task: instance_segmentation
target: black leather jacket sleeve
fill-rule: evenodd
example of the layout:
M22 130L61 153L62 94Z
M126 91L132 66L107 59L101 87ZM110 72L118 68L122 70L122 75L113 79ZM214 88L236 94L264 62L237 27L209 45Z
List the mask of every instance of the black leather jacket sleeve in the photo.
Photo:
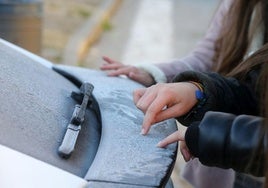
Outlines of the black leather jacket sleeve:
M180 117L177 117L177 120L184 125L187 126L194 121L200 121L204 115L208 111L217 111L226 112L238 115L241 114L258 115L258 99L257 94L255 90L256 80L256 76L258 72L254 70L251 74L248 75L248 79L245 81L240 81L232 77L224 77L216 73L205 73L190 71L185 72L177 75L173 81L176 82L193 81L201 83L203 86L206 99L202 105L198 104L188 113Z
M239 172L249 173L258 176L263 176L265 169L264 160L265 162L265 156L266 138L263 123L263 119L259 117L247 115L242 115L236 116L232 114L217 112L207 112L202 120L203 121L192 123L187 130L185 137L186 143L190 151L194 156L199 158L200 162L208 166L215 166L223 168L232 168Z

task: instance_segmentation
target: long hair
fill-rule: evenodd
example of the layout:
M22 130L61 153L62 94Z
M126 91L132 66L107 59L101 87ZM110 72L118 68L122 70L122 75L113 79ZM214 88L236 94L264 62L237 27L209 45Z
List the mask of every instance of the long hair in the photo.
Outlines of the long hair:
M265 118L263 128L265 139L264 137L265 141L268 137L268 83L268 43L265 44L265 45L253 54L247 59L234 68L232 71L225 75L228 76L235 77L240 80L245 80L250 72L251 71L257 69L260 71L259 74L257 81L255 91L259 94L260 102L260 115ZM266 179L264 187L268 187L268 163L267 165L268 159L268 143L265 143L264 148L261 148L266 152L265 169L265 175ZM251 166L254 162L255 161L251 161L247 166ZM255 156L258 154L253 152L252 156ZM255 152L262 152L259 150L257 148ZM254 167L257 169L263 167ZM262 145L261 140L260 141L260 145Z
M259 92L260 102L260 115L264 117L268 118L268 43L264 45L258 50L248 58L234 68L228 73L227 72L226 76L231 77L235 77L239 79L240 80L244 80L249 72L255 69L260 69L260 72L257 80L256 87L255 89L258 94Z
M263 23L264 29L263 44L267 42L268 36L267 32L268 24L268 4L267 0L235 0L231 6L228 13L226 15L223 20L223 28L215 45L215 50L214 61L215 62L213 69L218 72L224 75L229 72L237 65L242 61L246 54L248 50L251 41L253 37L254 30L257 26L259 24ZM253 17L253 14L255 14L255 20L252 21Z
M268 138L268 62L268 0L234 0L229 10L229 11L223 19L223 28L215 45L214 65L213 70L223 75L234 76L240 79L244 79L247 73L248 73L253 69L257 67L261 67L255 90L257 90L260 98L260 115L265 118L264 125L264 130L266 138ZM263 41L264 46L244 61L249 49L250 44L253 38L254 30L259 24L263 24ZM263 148L266 150L266 162L265 166L266 172L265 176L266 178L265 187L268 187L268 148ZM265 147L267 147L268 143L266 143ZM254 16L255 20L252 20Z

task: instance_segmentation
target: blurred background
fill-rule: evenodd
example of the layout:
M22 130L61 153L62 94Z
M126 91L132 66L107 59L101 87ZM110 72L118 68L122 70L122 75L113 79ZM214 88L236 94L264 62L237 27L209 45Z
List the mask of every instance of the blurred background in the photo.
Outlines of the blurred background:
M218 5L219 0L78 0L74 1L70 0L0 0L0 37L19 45L55 63L71 64L84 66L92 68L98 67L101 60L101 55L107 55L119 60L127 63L146 62L158 62L181 57L187 54L201 38L206 30L213 14Z
M151 63L167 61L187 55L204 34L218 6L220 0L75 0L0 0L0 37L20 46L55 63L80 66L97 69L103 62L101 57L105 55L127 64L144 63ZM175 188L184 187L192 187L179 177L182 167L183 169L184 162L179 153L178 158L172 176Z

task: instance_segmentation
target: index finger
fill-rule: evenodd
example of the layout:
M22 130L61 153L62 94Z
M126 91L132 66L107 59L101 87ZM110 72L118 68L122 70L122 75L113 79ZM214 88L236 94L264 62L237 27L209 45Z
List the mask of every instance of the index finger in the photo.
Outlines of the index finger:
M146 90L146 88L140 88L142 89L137 89L133 91L133 98L134 104L138 104L137 103L139 100L144 94Z
M175 132L170 135L161 141L157 144L157 147L159 147L163 148L170 144L175 142L182 141L184 140L184 136L185 132L179 130Z
M151 125L154 123L156 123L156 116L163 111L164 107L167 106L167 102L165 98L157 96L152 102L149 106L145 114L142 127L142 134L147 134L149 130Z
M110 64L121 64L121 63L110 58L106 56L103 56L102 59L106 62Z

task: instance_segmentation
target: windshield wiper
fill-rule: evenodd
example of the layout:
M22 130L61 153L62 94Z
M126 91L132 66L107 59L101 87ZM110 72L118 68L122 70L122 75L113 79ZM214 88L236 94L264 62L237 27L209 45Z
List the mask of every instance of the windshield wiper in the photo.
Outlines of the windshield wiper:
M92 94L94 87L92 84L86 82L81 85L80 89L80 93L72 92L72 97L76 99L81 98L82 98L82 102L80 105L76 104L69 124L68 125L65 135L60 146L58 150L59 155L64 158L69 158L71 154L74 150L75 146L79 133L81 129L81 125L83 124L85 117L86 110L88 105L92 103Z

